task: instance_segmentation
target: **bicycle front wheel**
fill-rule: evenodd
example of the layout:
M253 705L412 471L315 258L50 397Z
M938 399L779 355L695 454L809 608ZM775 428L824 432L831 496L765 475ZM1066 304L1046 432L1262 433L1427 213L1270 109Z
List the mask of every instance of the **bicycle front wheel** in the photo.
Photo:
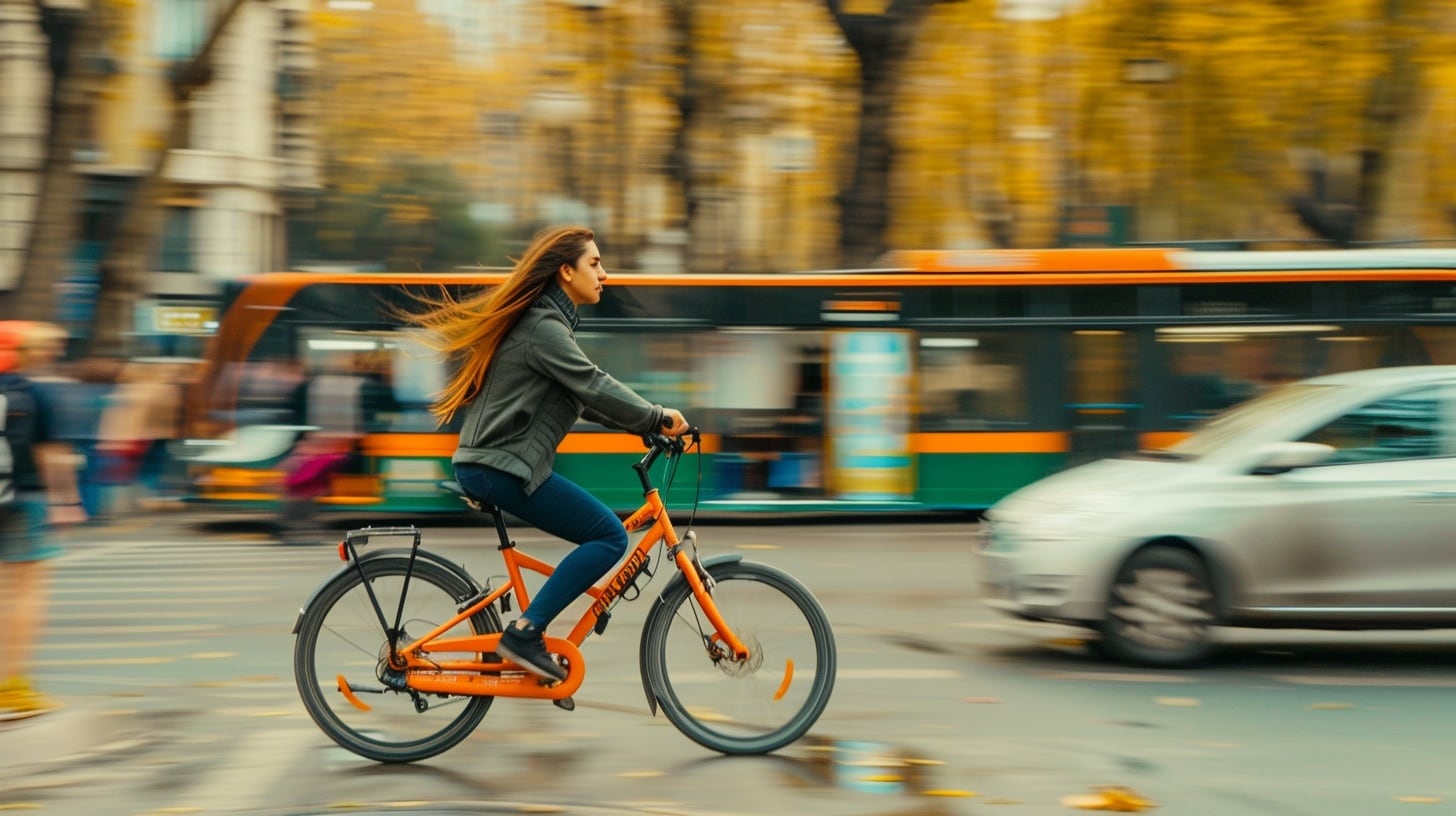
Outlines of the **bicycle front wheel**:
M723 644L714 639L714 629L685 581L663 593L644 626L641 660L645 679L667 718L690 739L707 748L727 754L763 754L795 741L812 727L828 703L835 679L836 650L827 615L808 589L783 571L751 561L710 565L713 603L736 637L749 648L749 659L740 662L723 653Z
M405 577L410 565L406 556L367 559L338 575L322 588L303 612L297 634L294 659L295 680L304 704L315 723L334 741L355 754L381 762L411 762L434 756L458 744L478 726L495 698L431 695L390 688L382 679L390 647L385 626L393 627L402 592L405 596L397 643L404 644L452 618L473 589L465 578L430 561L415 559L406 590ZM501 632L501 621L492 606L444 633L443 638Z

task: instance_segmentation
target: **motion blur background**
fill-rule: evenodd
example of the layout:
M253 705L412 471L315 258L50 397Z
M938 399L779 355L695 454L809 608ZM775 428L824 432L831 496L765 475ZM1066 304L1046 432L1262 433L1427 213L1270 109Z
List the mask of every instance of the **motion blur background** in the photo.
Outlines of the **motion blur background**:
M1456 132L1455 67L1456 3L1449 0L1234 0L1214 5L1143 0L743 0L731 4L682 0L0 0L0 281L6 312L63 323L76 346L172 354L198 353L224 281L258 271L341 267L445 272L460 266L498 266L540 225L568 221L593 224L615 270L764 272L865 266L890 249L1057 246L1200 241L1238 248L1436 243L1454 234L1456 161L1445 148Z

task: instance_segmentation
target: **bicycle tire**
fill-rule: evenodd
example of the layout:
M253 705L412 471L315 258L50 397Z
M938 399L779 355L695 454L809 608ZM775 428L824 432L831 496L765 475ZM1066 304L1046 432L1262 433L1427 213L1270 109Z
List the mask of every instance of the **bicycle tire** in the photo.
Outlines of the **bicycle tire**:
M295 642L294 669L296 685L309 716L338 745L362 757L385 763L406 763L428 758L450 749L469 736L488 712L494 697L420 695L430 707L420 713L411 694L386 687L380 677L380 661L387 652L387 635L363 586L367 577L391 626L394 620L404 575L411 568L406 555L368 558L336 575L316 593L302 613ZM474 590L470 579L433 562L417 559L413 563L402 626L406 639L424 634L453 616ZM493 605L470 617L467 622L445 633L444 637L501 632L501 620ZM372 710L366 712L354 705L338 687L337 677L345 676L357 698Z
M809 590L787 573L760 563L740 561L709 566L714 602L736 636L748 646L752 655L746 663L712 659L704 638L713 631L685 580L666 588L645 620L640 658L642 671L653 696L670 722L698 745L726 754L761 754L774 751L800 738L813 726L827 705L834 686L837 656L833 634L826 613Z

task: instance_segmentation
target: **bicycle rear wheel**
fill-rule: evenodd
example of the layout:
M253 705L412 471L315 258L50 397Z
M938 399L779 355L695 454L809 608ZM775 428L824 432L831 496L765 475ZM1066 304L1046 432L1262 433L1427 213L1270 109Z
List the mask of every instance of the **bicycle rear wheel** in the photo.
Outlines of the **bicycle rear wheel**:
M832 631L823 609L807 588L783 571L750 561L710 565L713 601L732 631L748 648L751 656L742 663L713 652L723 645L712 640L714 629L685 581L665 591L644 625L641 659L644 676L668 719L689 738L707 748L728 754L759 754L773 751L801 737L817 720L830 699L836 672L836 652Z
M402 556L366 558L358 569L343 570L318 592L301 615L294 655L295 680L307 711L318 726L337 743L355 754L381 762L411 762L437 755L467 738L485 716L494 698L416 694L388 687L382 678L389 647L387 633L366 588L366 580L389 626L393 625L410 560ZM453 617L473 588L465 578L433 562L416 559L410 575L401 624L400 644L424 634ZM492 606L446 632L443 637L501 632L501 620ZM340 687L340 677L348 688L348 695Z

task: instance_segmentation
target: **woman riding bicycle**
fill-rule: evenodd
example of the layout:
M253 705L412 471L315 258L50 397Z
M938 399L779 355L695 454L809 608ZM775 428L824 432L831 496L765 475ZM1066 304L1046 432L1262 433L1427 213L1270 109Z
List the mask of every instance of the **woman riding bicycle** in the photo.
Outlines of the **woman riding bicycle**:
M581 305L598 303L607 276L592 230L582 227L557 227L538 234L502 284L459 302L447 294L425 301L430 310L408 317L432 334L425 342L462 363L431 409L443 425L464 410L458 445L452 459L458 483L472 496L577 546L556 568L518 620L504 629L497 649L500 654L542 678L564 680L567 672L549 656L544 643L545 629L561 611L609 571L628 549L628 535L616 515L602 502L552 470L556 448L579 417L636 434L660 432L676 437L690 429L680 410L654 405L597 367L581 350L574 337Z

